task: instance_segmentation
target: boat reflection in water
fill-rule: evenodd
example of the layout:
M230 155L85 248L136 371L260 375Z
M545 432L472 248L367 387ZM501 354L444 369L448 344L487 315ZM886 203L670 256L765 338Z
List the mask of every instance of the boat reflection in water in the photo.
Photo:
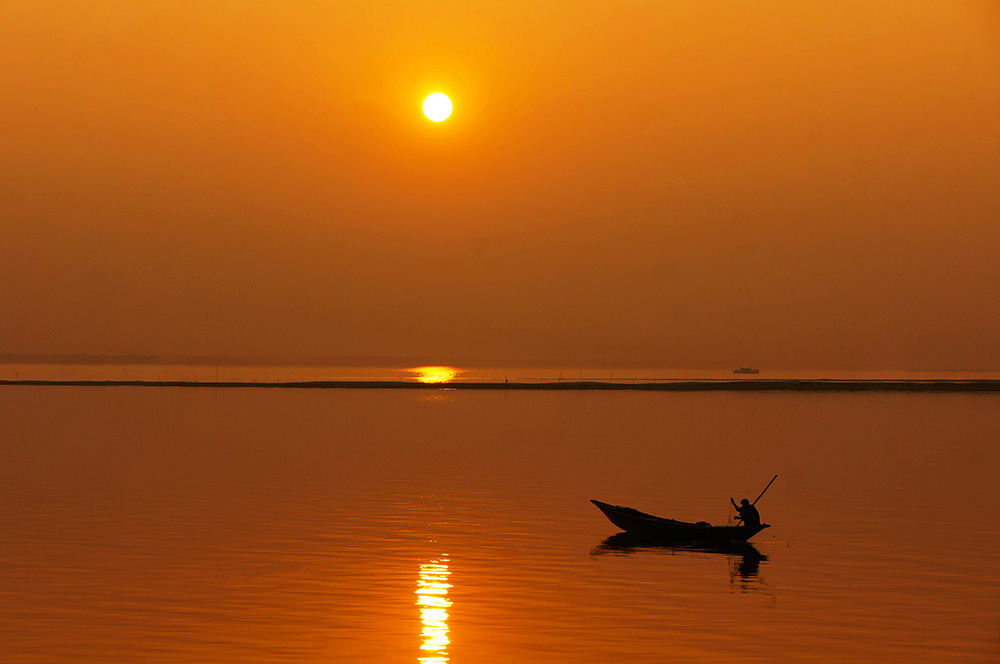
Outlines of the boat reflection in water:
M452 587L448 580L450 573L447 556L421 564L417 584L416 603L420 610L420 616L422 627L420 649L423 653L417 660L422 664L442 664L449 661L448 650L449 643L448 610L452 603L448 598L448 589Z
M701 542L668 542L623 532L608 537L592 551L592 555L600 555L609 554L626 555L642 552L666 553L671 555L693 553L726 554L730 563L730 575L732 580L738 579L744 582L743 587L747 588L758 581L760 563L768 560L767 556L747 542L736 541L720 544Z

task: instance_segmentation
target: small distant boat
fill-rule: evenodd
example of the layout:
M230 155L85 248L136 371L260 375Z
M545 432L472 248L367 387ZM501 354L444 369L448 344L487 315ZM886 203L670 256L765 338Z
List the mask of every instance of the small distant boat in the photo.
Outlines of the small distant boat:
M731 371L735 374L759 374L759 368L743 367L738 368Z
M608 504L592 499L591 502L600 509L613 524L629 534L657 540L675 542L698 542L719 544L733 542L745 542L764 529L770 527L768 523L757 526L715 526L703 521L692 523L654 516L631 508Z

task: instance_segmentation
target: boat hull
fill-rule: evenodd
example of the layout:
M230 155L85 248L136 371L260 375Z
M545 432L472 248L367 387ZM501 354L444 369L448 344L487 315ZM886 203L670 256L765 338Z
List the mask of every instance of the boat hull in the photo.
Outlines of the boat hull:
M714 526L705 522L691 523L658 517L629 508L605 503L595 500L591 500L613 524L625 532L645 538L667 542L699 542L721 544L733 542L745 542L770 525L764 523L757 526Z

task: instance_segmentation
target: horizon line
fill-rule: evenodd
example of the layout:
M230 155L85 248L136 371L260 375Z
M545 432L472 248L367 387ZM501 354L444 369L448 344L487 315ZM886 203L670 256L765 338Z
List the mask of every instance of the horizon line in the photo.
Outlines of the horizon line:
M807 392L1000 392L1000 379L901 379L897 380L875 379L713 379L646 382L624 382L560 380L556 382L446 382L430 383L410 380L382 381L369 380L365 381L335 380L249 382L244 381L126 380L17 380L1 379L0 386L99 387L180 387L205 388L319 389L410 389L433 390L493 390L586 391L600 390L619 391L784 391Z

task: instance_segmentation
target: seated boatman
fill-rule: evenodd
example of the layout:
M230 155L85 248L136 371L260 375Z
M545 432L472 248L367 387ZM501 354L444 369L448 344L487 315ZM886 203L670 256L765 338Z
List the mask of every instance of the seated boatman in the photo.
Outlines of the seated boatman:
M758 510L746 498L742 499L740 505L737 505L731 496L731 502L739 513L739 517L745 526L756 527L761 525L760 516Z

